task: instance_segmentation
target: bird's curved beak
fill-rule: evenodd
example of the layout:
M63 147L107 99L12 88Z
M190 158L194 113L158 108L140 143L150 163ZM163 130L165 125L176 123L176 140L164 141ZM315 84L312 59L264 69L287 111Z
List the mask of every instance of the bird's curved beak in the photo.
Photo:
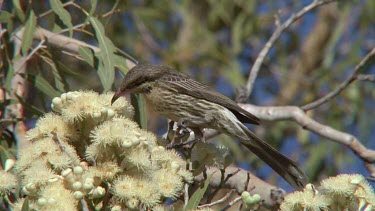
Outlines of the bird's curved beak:
M125 94L126 91L124 91L118 90L113 96L111 100L111 105L120 97L124 94Z

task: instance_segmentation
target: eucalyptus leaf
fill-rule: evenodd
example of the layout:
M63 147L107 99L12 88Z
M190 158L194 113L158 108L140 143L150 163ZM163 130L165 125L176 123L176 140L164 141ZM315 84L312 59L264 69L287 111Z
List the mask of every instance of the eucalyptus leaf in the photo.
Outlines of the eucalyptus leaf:
M29 203L30 205L29 199L30 198L26 197L22 206L21 211L30 211L30 206Z
M62 92L66 92L67 90L66 85L67 87L67 84L63 75L64 74L60 74L60 72L57 67L54 61L49 58L45 56L41 56L42 59L51 67L52 73L54 76L55 85L58 90Z
M214 173L212 173L212 174L208 176L204 183L204 185L196 190L189 200L185 208L185 210L193 210L197 209L197 208L205 193L208 187L210 181Z
M78 52L82 59L87 62L90 66L94 67L94 54L93 50L87 47L81 46L80 47Z
M131 103L135 110L135 120L142 129L147 129L147 125L146 104L144 97L141 95L135 94L131 94Z
M28 75L27 79L39 90L51 98L53 98L61 95L62 93L49 84L49 82L40 75L36 75L28 74Z
M114 81L114 60L113 62L114 52L115 48L111 40L107 37L106 37L104 28L102 24L97 18L89 16L89 20L91 24L95 31L95 36L98 41L99 49L100 47L100 52L96 53L96 55L99 61L98 70L98 74L101 82L104 88L104 91L109 91Z
M0 22L2 23L6 23L10 22L13 16L12 14L7 11L3 10L1 11L0 12Z
M65 9L61 1L59 0L50 0L50 4L52 9L58 16L64 24L66 26L69 28L69 36L72 37L73 35L73 26L71 16L69 12Z
M33 105L28 103L23 97L16 95L15 95L18 100L17 104L18 103L21 103L25 108L28 111L38 116L42 116L45 112L41 110L37 107Z
M127 71L129 70L126 60L127 59L119 55L116 55L115 53L114 57L114 61L115 67L117 67L123 75L126 75Z
M22 22L26 21L25 20L25 16L26 16L21 6L20 0L13 0L13 4L16 14L21 21Z
M29 49L31 48L36 28L37 20L35 15L33 11L31 9L29 17L26 22L22 40L22 55L27 55Z

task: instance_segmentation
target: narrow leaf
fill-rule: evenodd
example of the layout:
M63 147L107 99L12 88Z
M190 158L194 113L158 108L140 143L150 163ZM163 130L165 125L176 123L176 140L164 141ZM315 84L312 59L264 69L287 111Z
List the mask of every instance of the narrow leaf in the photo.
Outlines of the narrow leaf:
M21 6L20 1L21 0L13 0L13 4L16 14L21 21L22 22L26 21L25 20L25 14Z
M13 16L13 15L7 11L3 10L1 11L0 12L0 22L3 23L7 23L9 22L13 20L11 20Z
M29 74L27 78L37 89L51 98L58 96L59 96L63 93L57 90L52 86L50 85L48 81L41 76L39 75L33 75Z
M11 62L8 61L8 70L6 75L5 88L5 89L9 91L11 88L11 83L15 75L14 70L14 68Z
M55 63L49 58L45 56L41 56L42 59L51 67L52 73L54 76L55 85L58 90L62 92L66 92L66 85L67 85L65 80L58 69Z
M87 62L90 66L94 67L94 54L92 50L93 49L91 49L87 47L80 46L79 49L79 54L83 60Z
M26 199L25 199L21 209L21 211L30 211L29 203L29 199L27 196Z
M91 4L91 7L89 13L91 17L92 13L93 15L96 10L97 5L98 1L96 0L90 0Z
M18 95L15 95L18 100L17 104L18 103L21 103L25 108L28 111L38 116L42 116L45 112L41 110L35 106L31 104L28 103L25 99Z
M147 129L147 120L146 103L144 97L141 95L135 94L131 94L131 103L135 110L135 119L134 119L142 129Z
M98 72L99 77L104 88L104 91L109 91L111 88L112 84L114 80L114 64L113 60L114 54L113 55L114 49L115 49L113 44L110 39L105 36L105 32L104 28L102 24L99 20L94 17L89 16L89 20L91 24L95 31L96 37L100 50L100 52L96 54L97 57L99 61ZM100 64L102 63L103 65Z
M64 24L66 26L69 28L69 36L72 37L73 35L73 25L71 19L70 13L65 9L61 1L59 0L50 0L50 4L52 9L58 16Z
M25 28L22 40L22 53L24 56L27 55L28 51L31 47L35 32L36 28L37 20L35 15L33 11L31 9L30 14L28 19L26 22Z
M83 79L83 80L88 77L86 75L72 69L62 62L58 61L57 61L56 65L57 65L62 72L62 73L76 77L80 78L78 79ZM69 88L68 89L69 91Z
M114 64L116 68L118 68L123 75L127 75L126 74L129 69L126 61L126 58L121 57L123 56L117 55L115 53L114 58Z
M198 188L191 197L188 202L185 208L185 210L193 210L197 209L198 206L200 201L201 201L208 187L210 181L212 177L215 172L208 176L203 186L203 187Z

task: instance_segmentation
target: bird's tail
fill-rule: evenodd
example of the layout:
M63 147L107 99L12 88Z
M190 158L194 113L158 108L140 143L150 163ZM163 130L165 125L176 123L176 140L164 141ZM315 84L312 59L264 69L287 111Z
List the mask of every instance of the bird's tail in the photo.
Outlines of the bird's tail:
M255 154L267 164L276 172L282 177L292 186L296 189L304 189L307 178L302 170L297 166L295 162L291 160L279 152L267 143L259 138L242 124L240 124L243 130L247 134L248 139L240 138L242 144Z

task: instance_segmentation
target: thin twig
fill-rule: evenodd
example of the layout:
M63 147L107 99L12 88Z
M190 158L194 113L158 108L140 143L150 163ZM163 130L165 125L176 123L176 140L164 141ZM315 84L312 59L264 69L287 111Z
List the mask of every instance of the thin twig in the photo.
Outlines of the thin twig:
M218 204L225 202L226 200L230 198L231 194L236 190L233 189L231 190L229 191L231 192L229 192L222 198L216 201L211 203L198 206L198 208L211 207Z
M225 183L233 176L234 176L242 170L238 168L237 170L229 174L224 178L225 174L225 170L221 169L220 168L221 178L220 183L219 185L211 195L211 198L210 196L208 202L210 202L215 196L218 192L219 191L220 191Z
M45 48L45 46L43 44L46 42L43 40L41 40L35 47L25 58L25 59L20 62L20 64L16 70L15 68L15 73L17 73L18 75L20 68L22 68L24 64L25 65L28 60L35 54L36 54L39 49Z
M360 158L364 161L368 170L372 176L375 176L375 169L373 164L375 163L375 150L369 149L364 146L356 137L348 133L337 130L329 126L319 123L310 117L300 108L296 106L273 106L267 107L263 106L261 107L248 104L238 104L244 109L251 113L256 113L258 118L262 120L273 121L287 120L294 121L304 129L308 130L316 134L338 143L344 145L348 147Z
M48 15L54 11L51 9L39 15L37 18L40 19ZM73 2L74 1L70 1L65 3L64 2L63 7L66 7L72 4Z
M81 204L81 209L84 211L90 211L89 205L86 200L85 198L84 198L80 200Z
M232 201L226 206L222 209L220 210L223 211L224 211L231 207L235 204L241 200L241 197L239 197L237 198Z
M334 90L329 93L323 97L317 100L307 104L301 107L304 111L307 111L315 108L327 102L336 96L342 91L346 88L354 81L359 78L357 76L360 71L361 71L368 66L368 64L372 62L373 57L375 57L375 48L374 48L363 58L362 58L360 62L355 66L354 70L348 78L344 81Z
M299 19L303 16L308 12L312 10L321 5L329 3L334 1L336 0L315 0L306 6L296 13L292 14L284 23L278 26L257 57L250 71L250 72L246 85L246 93L245 99L247 99L250 95L251 94L254 83L259 71L262 64L266 56L277 40L280 36L282 32L283 32L290 27L290 25Z
M364 81L375 82L375 75L371 74L358 74L356 78L358 79L356 80Z

